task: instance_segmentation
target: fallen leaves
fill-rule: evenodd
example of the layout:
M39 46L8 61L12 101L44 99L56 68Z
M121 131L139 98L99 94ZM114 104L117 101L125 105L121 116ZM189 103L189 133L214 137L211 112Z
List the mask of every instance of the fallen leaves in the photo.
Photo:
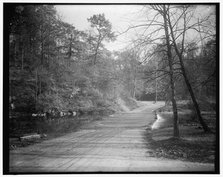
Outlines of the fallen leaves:
M214 144L207 143L203 142L190 141L182 139L175 139L171 138L166 140L156 141L150 139L150 140L149 144L148 142L149 148L153 150L152 154L158 157L162 157L174 159L178 159L196 162L213 163L215 159L214 155L215 151L213 151L214 147Z

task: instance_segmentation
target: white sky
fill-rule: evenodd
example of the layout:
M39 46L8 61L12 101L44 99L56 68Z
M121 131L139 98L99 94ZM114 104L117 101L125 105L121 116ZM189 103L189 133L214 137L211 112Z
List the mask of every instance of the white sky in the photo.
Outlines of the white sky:
M69 23L74 25L78 30L84 30L82 31L89 30L90 28L90 24L87 20L87 18L91 17L92 15L97 14L103 13L105 14L105 18L109 20L111 22L112 26L114 32L121 32L127 29L129 25L130 22L132 22L132 19L136 19L138 13L142 8L142 6L128 5L58 5L60 6L55 6L62 20ZM126 35L122 35L121 37L118 37L116 41L111 43L106 43L106 48L112 51L113 50L118 50L125 47L127 43Z
M111 22L113 29L114 32L122 32L127 29L130 25L131 24L136 24L138 20L139 22L140 16L140 12L142 12L143 6L139 5L57 5L55 6L62 20L69 23L73 25L79 30L85 31L86 30L90 30L90 24L87 20L87 17L88 18L95 14L99 14L103 13L105 14L105 18L109 20ZM115 50L119 50L127 46L133 37L134 31L130 33L119 36L115 42L105 43L106 48L112 51ZM208 6L199 6L196 11L197 15L203 15L210 12L212 9Z

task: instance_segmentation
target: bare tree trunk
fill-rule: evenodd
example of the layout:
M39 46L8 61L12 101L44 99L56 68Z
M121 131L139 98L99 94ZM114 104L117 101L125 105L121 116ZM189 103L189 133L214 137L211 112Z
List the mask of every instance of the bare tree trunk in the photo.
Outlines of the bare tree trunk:
M23 71L24 67L24 50L22 45L21 58L21 68Z
M179 122L178 117L177 106L175 98L175 88L173 76L173 61L171 47L170 43L168 27L167 22L167 13L165 5L163 5L163 14L162 14L164 22L164 27L166 39L167 47L167 52L169 67L170 71L169 72L170 78L171 96L172 106L174 118L174 132L173 134L174 138L178 138L180 137L179 130Z
M155 83L155 104L157 101L157 67L156 65L156 69L155 78L156 76Z
M68 55L68 59L71 59L72 53L72 41L73 35L71 34L69 48Z
M191 96L195 109L196 113L201 124L205 132L209 132L211 131L210 129L204 121L201 115L200 109L195 96L192 88L188 79L185 71L184 66L180 66L182 67L183 74L184 73L183 75L187 86Z
M136 88L135 90L136 86L136 77L134 72L133 76L132 89L132 96L131 94L132 98L135 98L135 92Z
M39 94L41 94L42 90L41 86L42 88L41 76L39 79Z
M102 34L99 32L99 35L96 48L95 50L94 61L93 63L95 66L96 62L98 53L99 47L101 43L105 36L104 37L100 35Z
M96 63L98 51L99 47L99 42L96 47L94 58L93 64L95 65Z
M43 62L44 58L44 44L43 33L42 26L41 29L40 34L41 32L40 36L41 42L41 65L43 65L44 60Z
M17 52L16 39L15 42L14 48L13 59L13 66L17 65L16 64L16 56Z
M38 92L38 70L36 70L35 81L36 79L35 86L35 107L37 110L37 98L38 94L37 96Z
M201 50L200 59L202 59L204 52L204 39L202 37L200 26L199 17L198 20L198 26L199 30L198 28L200 37L201 45ZM199 86L198 90L199 88L199 95L198 93L200 99L202 96L202 86Z
M44 45L42 40L41 47L41 65L43 65L44 51L43 52Z
M174 48L179 59L180 63L180 65L182 73L183 76L189 92L192 99L193 103L198 119L200 122L205 132L210 132L210 130L206 123L204 121L201 115L200 109L198 104L193 90L186 73L185 68L183 61L184 42L184 40L186 29L186 21L185 23L186 14L184 14L184 29L182 43L182 51L180 52L177 46L173 31L173 28L171 23L169 13L168 15L168 21L170 29L172 40L173 40Z
M181 55L180 57L178 56L180 60L180 64L183 76L188 89L192 100L193 102L194 107L199 121L201 124L205 132L209 132L211 131L210 129L204 121L201 115L201 112L198 104L193 90L190 83L185 70L184 64L182 60L182 59Z
M135 89L136 91L135 86L136 88L135 84L135 80L134 79L133 92L133 96L134 100L136 96L136 92Z

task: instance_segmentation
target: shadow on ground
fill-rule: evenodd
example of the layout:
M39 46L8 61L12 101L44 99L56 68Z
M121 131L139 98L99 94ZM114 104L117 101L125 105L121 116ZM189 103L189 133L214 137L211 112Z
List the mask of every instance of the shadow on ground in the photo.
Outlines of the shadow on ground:
M153 129L149 128L145 131L144 137L147 143L148 153L152 156L159 157L163 157L173 159L178 159L186 161L196 162L209 163L215 163L215 156L216 148L215 150L216 145L215 125L209 124L211 128L214 133L204 133L204 132L197 121L192 121L189 115L183 114L179 116L181 118L179 127L180 131L180 139L173 138L173 128L172 123L173 125L172 115L162 113L164 121L161 121L162 126L161 124L157 129ZM213 119L211 122L215 122Z

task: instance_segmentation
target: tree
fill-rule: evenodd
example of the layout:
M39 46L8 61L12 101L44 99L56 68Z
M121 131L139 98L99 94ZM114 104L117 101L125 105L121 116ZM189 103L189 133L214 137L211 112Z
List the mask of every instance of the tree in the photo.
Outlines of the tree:
M113 31L112 33L112 26L110 22L105 18L104 14L97 14L99 15L94 15L87 20L91 23L91 27L95 29L96 29L96 34L94 36L96 40L94 44L93 43L94 52L93 63L95 66L97 58L97 57L99 50L99 49L102 44L103 39L104 40L108 42L111 41L115 40L115 36Z
M189 6L180 6L179 9L182 11L180 15L174 23L173 22L174 17L171 14L170 10L170 6L167 6L167 17L166 19L168 23L170 31L172 42L173 40L173 45L177 55L179 59L181 71L185 81L187 87L194 105L196 112L198 118L205 132L210 132L210 130L209 128L202 118L200 109L192 87L187 75L185 68L184 62L183 62L185 46L185 39L186 31L192 27L188 25L188 24L192 16L188 10L189 8ZM179 29L174 29L174 26L180 26L176 23L182 18L183 18L183 27L180 34L176 35L176 32L174 31L178 30L179 32ZM177 45L177 39L175 39L179 37L179 35L183 36L182 37L181 42L181 46ZM192 25L195 26L195 24ZM178 6L177 9L178 10Z
M142 73L140 73L140 69L143 69L141 68L139 60L140 60L139 51L133 48L131 49L127 49L127 47L124 51L116 53L116 62L118 63L119 73L118 71L119 77L126 91L126 95L127 94L134 99L138 96L136 95L140 95L143 89L143 85L141 77Z
M194 10L196 6L191 7L183 5L152 5L150 6L145 6L146 11L146 15L143 16L146 18L146 23L139 23L138 25L130 26L126 31L137 28L139 28L137 36L139 37L133 41L135 45L139 46L145 50L144 55L144 61L149 61L153 58L156 53L163 51L166 53L165 55L168 62L168 66L169 70L163 69L153 69L152 71L148 71L147 74L148 79L151 80L164 77L165 74L169 75L170 79L171 97L173 109L173 113L175 114L174 123L174 136L178 136L177 123L178 125L177 113L177 109L174 102L175 98L176 85L175 82L183 77L184 81L192 100L194 104L194 107L198 115L200 123L205 131L209 131L209 129L206 125L201 116L199 107L185 67L184 60L186 53L187 47L190 47L189 43L193 43L193 39L201 39L201 35L204 40L209 38L214 35L213 29L215 25L208 25L210 20L214 21L212 17L208 14L201 19L196 17ZM186 33L190 30L194 30L198 35L191 39L186 37ZM161 50L153 50L155 46L160 44L164 46Z
M149 23L148 27L155 25L158 25L159 27L156 31L158 30L159 32L162 28L164 31L165 36L164 37L160 37L153 39L151 39L151 35L152 36L154 32L150 33L148 39L149 40L148 43L152 43L158 40L165 40L165 45L166 49L163 50L167 53L166 54L168 63L169 70L166 72L164 71L164 74L168 74L169 76L169 81L171 92L171 98L173 113L174 120L173 122L174 132L173 130L173 135L175 138L179 138L180 134L179 133L179 122L178 117L177 106L175 96L175 92L174 66L173 68L174 63L172 51L172 47L170 39L169 28L167 21L168 18L167 9L166 5L152 5L151 8L157 12L154 17ZM156 17L160 15L162 17L163 21L164 22L159 21L159 22L155 20ZM156 68L154 73L156 74L155 78L156 77L157 78L157 70ZM163 70L161 70L162 71L163 73Z
M162 14L164 23L164 27L166 39L168 61L169 65L169 69L170 69L169 73L170 77L171 95L172 104L173 108L174 120L174 137L179 137L179 122L178 118L177 107L175 97L175 88L173 76L173 58L171 48L169 33L168 29L167 20L167 10L165 5L163 5L162 10L163 11L158 11ZM156 7L155 8L156 10Z

